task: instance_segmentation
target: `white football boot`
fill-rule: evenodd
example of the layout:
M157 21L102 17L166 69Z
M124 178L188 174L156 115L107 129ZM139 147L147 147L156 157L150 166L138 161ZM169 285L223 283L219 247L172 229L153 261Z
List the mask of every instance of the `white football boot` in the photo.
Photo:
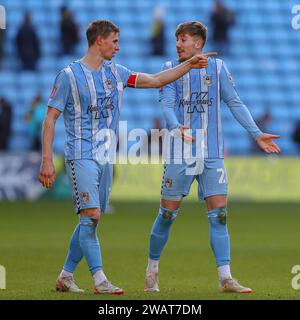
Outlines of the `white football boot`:
M229 292L246 293L251 293L252 291L252 289L245 287L238 283L239 282L235 279L229 278L228 279L224 279L219 282L219 291L222 292Z
M81 289L76 285L74 278L71 275L70 277L58 277L56 280L56 291L62 292L66 292L81 293L85 291Z
M147 292L158 292L160 291L158 281L158 273L154 272L148 272L147 274L146 272L146 277L144 291Z
M117 295L124 294L124 293L123 289L119 288L120 287L115 286L112 284L107 280L105 280L97 286L95 286L94 293L97 294L113 294Z

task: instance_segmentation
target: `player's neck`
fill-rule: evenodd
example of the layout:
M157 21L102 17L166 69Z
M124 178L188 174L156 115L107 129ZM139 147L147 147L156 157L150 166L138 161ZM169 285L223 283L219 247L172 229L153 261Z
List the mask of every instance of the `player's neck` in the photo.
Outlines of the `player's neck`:
M98 53L94 51L89 49L85 56L82 59L82 63L89 68L95 71L96 72L98 72L101 68L105 59Z

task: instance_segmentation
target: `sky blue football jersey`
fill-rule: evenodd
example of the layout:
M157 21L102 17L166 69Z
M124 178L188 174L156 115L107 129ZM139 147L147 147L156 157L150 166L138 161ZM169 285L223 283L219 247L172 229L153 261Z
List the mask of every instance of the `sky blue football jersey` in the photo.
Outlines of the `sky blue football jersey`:
M58 75L55 80L54 86L48 102L48 106L55 108L62 112L64 116L65 130L65 154L66 160L87 159L93 159L99 162L103 159L103 155L110 147L108 142L109 136L104 137L99 133L108 132L104 129L109 129L114 132L116 137L118 136L118 125L121 107L123 91L127 86L131 86L128 79L134 74L132 71L122 66L110 61L105 61L101 69L97 72L84 65L81 60L77 60L62 70Z
M209 58L208 68L193 69L174 82L161 88L159 92L159 100L161 103L168 129L176 128L179 124L191 128L191 132L196 141L193 145L183 151L178 149L183 149L184 145L180 136L175 136L171 138L169 154L171 158L182 157L190 157L217 158L224 158L224 147L221 117L221 99L227 104L234 116L247 131L255 138L262 133L256 125L251 116L247 108L240 99L237 93L232 77L225 64L221 59ZM176 66L180 63L177 61L167 61L163 66L163 70ZM197 137L196 129L202 129ZM197 147L201 148L201 153L196 150Z

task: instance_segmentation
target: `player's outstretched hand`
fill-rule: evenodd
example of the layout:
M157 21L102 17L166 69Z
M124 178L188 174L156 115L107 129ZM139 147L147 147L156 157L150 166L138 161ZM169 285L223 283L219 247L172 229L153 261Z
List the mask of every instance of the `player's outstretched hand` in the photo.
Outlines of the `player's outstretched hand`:
M213 56L217 56L217 53L215 52L210 52L208 53L195 55L195 56L191 58L191 67L194 68L206 68L208 65L208 57Z
M39 178L40 183L46 188L48 189L52 187L55 181L56 176L55 171L55 169L52 161L42 161L40 169Z
M263 134L259 136L256 140L257 143L260 148L267 153L278 153L280 152L280 148L278 146L274 141L273 143L273 139L277 139L281 137L279 135L275 135L264 133Z

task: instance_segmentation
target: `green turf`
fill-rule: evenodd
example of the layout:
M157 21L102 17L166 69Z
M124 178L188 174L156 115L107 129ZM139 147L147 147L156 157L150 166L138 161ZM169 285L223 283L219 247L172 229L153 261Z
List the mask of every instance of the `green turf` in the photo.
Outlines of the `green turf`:
M300 299L300 292L291 288L291 270L293 265L300 264L299 245L300 241L299 230L300 223L299 204L272 204L230 203L229 208L229 229L231 238L233 275L246 285L254 289L252 295L222 294L217 292L217 275L209 243L208 224L204 206L186 201L173 227L169 241L160 263L160 293L143 293L145 271L147 260L148 242L150 230L157 213L157 203L113 203L115 214L103 215L98 233L101 244L105 271L110 280L125 290L126 294L122 296L96 296L91 291L93 284L86 262L82 260L75 274L78 284L87 291L83 294L55 293L54 288L54 281L64 262L70 237L77 223L77 218L71 206L71 202L42 201L34 203L0 203L0 265L5 266L7 274L7 290L0 290L0 299L149 299Z

